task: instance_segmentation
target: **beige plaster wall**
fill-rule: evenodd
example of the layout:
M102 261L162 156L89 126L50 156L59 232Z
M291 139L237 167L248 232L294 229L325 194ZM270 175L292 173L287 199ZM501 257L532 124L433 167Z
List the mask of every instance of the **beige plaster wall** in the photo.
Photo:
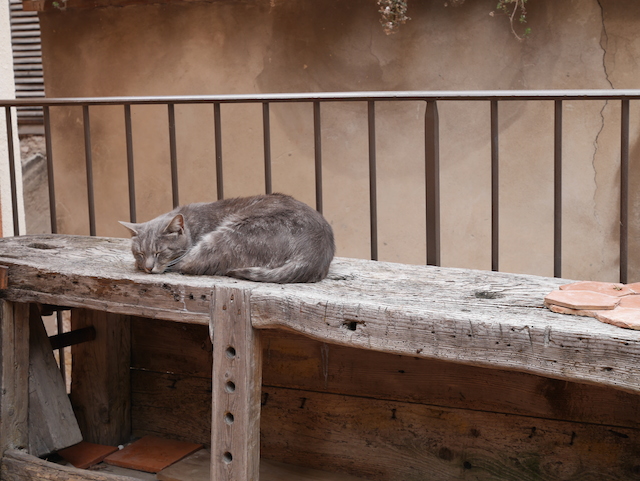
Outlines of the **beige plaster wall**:
M386 36L379 25L376 4L370 0L259 0L250 2L227 1L42 12L41 17L45 78L48 97L383 90L572 89L639 88L640 4L632 0L531 1L528 5L532 36L523 43L514 39L505 18L489 15L496 1L469 1L461 7L444 7L441 0L410 1L410 20L397 35ZM613 102L565 102L564 146L565 166L563 269L564 277L617 280L619 180L619 105ZM553 275L553 105L549 102L500 104L501 270ZM490 269L490 173L489 104L453 101L439 104L441 127L442 265ZM377 105L378 188L381 260L424 263L424 103L387 103ZM325 214L335 229L340 256L369 257L366 104L334 103L322 107ZM91 119L99 235L126 236L115 220L128 218L123 112L116 107L94 108ZM312 105L273 105L271 118L274 190L284 191L314 205ZM171 208L167 112L162 107L133 107L138 219L143 221ZM52 110L60 231L72 233L88 233L81 111L78 107ZM222 105L225 197L263 192L261 106ZM216 200L212 107L180 106L176 108L181 203ZM632 103L632 241L640 228L640 201L634 187L640 182L637 105ZM640 280L640 260L633 242L631 280Z
M4 109L0 109L0 220L1 226L0 235L9 236L14 235L14 222L10 179L9 156L7 137L6 115ZM4 99L15 99L15 91L10 22L9 3L5 2L0 9L0 97ZM24 207L21 182L17 182L16 188L17 200L18 228L21 234L25 234L25 224ZM16 128L12 141L14 146L14 167L17 179L21 178L21 167L19 141ZM14 110L12 114L12 124L17 126L17 118Z

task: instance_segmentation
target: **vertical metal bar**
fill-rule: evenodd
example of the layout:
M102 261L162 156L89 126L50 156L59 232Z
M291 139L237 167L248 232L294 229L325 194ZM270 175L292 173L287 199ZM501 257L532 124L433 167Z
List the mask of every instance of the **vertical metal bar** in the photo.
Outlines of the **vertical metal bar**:
M497 100L491 100L491 190L492 198L491 202L492 236L492 252L491 259L493 271L499 271L499 136L498 113L498 104Z
M179 192L178 177L177 154L176 132L175 115L175 104L168 104L168 113L169 135L170 150L171 172L172 196L173 207L176 208L179 204Z
M554 125L554 277L561 277L562 265L562 141L563 119L562 100L555 100Z
M91 140L90 125L89 106L85 104L83 107L83 120L84 132L85 154L86 173L87 183L88 207L89 219L90 235L95 237L96 233L95 204L93 174Z
M377 216L377 199L376 146L375 117L375 102L369 99L368 104L368 128L369 150L369 182L370 204L370 227L371 249L371 260L378 260L378 239Z
M50 110L49 106L43 106L44 121L45 143L48 181L49 203L50 215L51 233L56 234L57 232L57 217L55 191L52 145L52 140L50 118Z
M130 104L124 104L125 126L125 134L126 140L127 160L128 182L130 222L134 223L137 222L137 216L135 186L134 163L133 144L132 129L131 108Z
M19 214L18 209L17 186L15 163L15 154L13 140L14 140L13 133L13 125L11 107L7 106L5 108L8 154L10 179L11 197L12 207L14 236L20 236L19 227Z
M263 129L264 151L264 160L265 182L265 194L272 194L272 177L271 154L271 144L270 121L270 106L268 102L263 102Z
M221 123L220 102L214 102L214 130L215 148L216 170L217 197L219 201L224 198L223 183L222 147Z
M441 264L440 233L440 209L439 176L439 118L437 105L436 101L427 101L425 116L425 186L426 218L426 248L427 264L439 266Z
M620 182L621 182L620 193L620 283L628 283L628 231L629 209L629 117L630 107L628 99L623 99L621 113L621 153Z
M58 349L60 368L63 380L66 386L66 363L65 348L63 347ZM57 331L57 335L63 334L64 330L62 311L56 311Z
M321 126L321 107L319 101L314 101L313 105L314 121L314 150L315 172L315 183L316 205L316 210L321 213L323 213L323 190L322 167L322 149Z

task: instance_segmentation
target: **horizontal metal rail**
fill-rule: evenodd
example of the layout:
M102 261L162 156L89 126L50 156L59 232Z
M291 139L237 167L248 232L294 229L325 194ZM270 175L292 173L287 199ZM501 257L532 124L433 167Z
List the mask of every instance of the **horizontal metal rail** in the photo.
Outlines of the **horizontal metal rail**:
M41 106L106 105L140 104L157 105L203 103L264 103L329 101L334 102L372 101L511 101L600 100L640 100L640 89L628 89L626 90L549 90L531 91L527 90L483 91L446 91L356 92L268 94L233 95L166 96L81 97L77 98L23 99L0 99L0 107Z
M135 166L133 145L135 141L131 118L131 107L135 105L162 105L167 107L171 173L172 201L174 206L179 204L178 177L180 160L177 146L175 105L208 104L213 107L213 129L217 198L224 199L222 128L221 104L256 104L262 106L262 120L265 192L272 192L272 169L270 104L279 103L313 103L313 136L316 210L323 211L322 104L332 102L361 102L367 106L369 177L370 250L372 259L378 259L378 214L376 142L376 103L381 102L424 102L426 106L424 123L425 151L426 263L440 265L440 249L439 126L438 103L452 101L482 101L488 103L487 122L490 127L491 163L491 269L499 270L499 210L500 205L499 180L500 152L499 137L499 106L501 102L520 101L554 101L553 129L554 133L553 163L554 187L554 275L560 277L562 273L562 154L563 106L565 101L621 101L620 191L620 281L626 283L628 275L629 167L629 104L631 100L640 100L640 90L562 90L528 91L515 90L511 91L436 91L358 92L179 96L150 97L146 96L32 99L0 99L0 106L5 108L9 146L10 170L15 234L19 236L16 191L17 178L13 168L15 153L12 132L14 128L10 113L12 108L28 106L44 107L49 193L52 232L57 232L53 161L51 143L50 108L82 106L87 184L88 213L91 236L96 233L90 118L90 106L122 106L125 122L124 137L126 141L128 188L131 221L136 222Z

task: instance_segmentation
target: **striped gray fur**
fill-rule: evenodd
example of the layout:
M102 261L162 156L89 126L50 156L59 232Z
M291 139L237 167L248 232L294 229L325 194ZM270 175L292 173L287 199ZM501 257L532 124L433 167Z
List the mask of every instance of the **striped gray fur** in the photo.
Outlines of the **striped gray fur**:
M326 276L335 252L335 246L332 228L322 215L307 205L281 193L240 198L227 199L211 203L198 203L182 206L147 222L136 224L121 222L132 234L132 249L137 268L148 273L177 272L196 275L223 275L261 282L288 283L321 281Z

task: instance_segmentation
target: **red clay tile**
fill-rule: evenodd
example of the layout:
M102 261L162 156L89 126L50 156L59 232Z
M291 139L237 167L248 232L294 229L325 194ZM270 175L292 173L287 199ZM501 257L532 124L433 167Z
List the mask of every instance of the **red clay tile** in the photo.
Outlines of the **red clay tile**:
M545 303L574 309L589 310L614 309L618 304L620 300L619 298L597 292L582 290L558 290L552 292L545 297Z
M119 450L117 447L96 444L83 441L68 448L63 449L57 452L63 458L77 468L86 469L101 462L107 456Z
M202 444L198 444L183 442L152 436L145 436L115 453L104 459L106 463L147 472L156 473L187 456L202 448Z
M596 316L599 321L620 327L637 330L640 330L640 309L619 307L610 311L599 311Z
M627 284L626 286L630 289L636 294L640 294L640 282L636 282L636 283Z
M619 297L637 293L630 286L625 284L605 282L589 281L581 281L560 286L560 290L583 290L602 293L612 296ZM638 288L640 291L640 282Z
M619 307L630 308L636 308L640 309L640 295L628 295L630 296L626 296L622 297L620 302Z
M593 310L575 309L549 304L545 302L545 306L554 312L562 314L567 314L572 315L592 317L596 317L596 311Z

